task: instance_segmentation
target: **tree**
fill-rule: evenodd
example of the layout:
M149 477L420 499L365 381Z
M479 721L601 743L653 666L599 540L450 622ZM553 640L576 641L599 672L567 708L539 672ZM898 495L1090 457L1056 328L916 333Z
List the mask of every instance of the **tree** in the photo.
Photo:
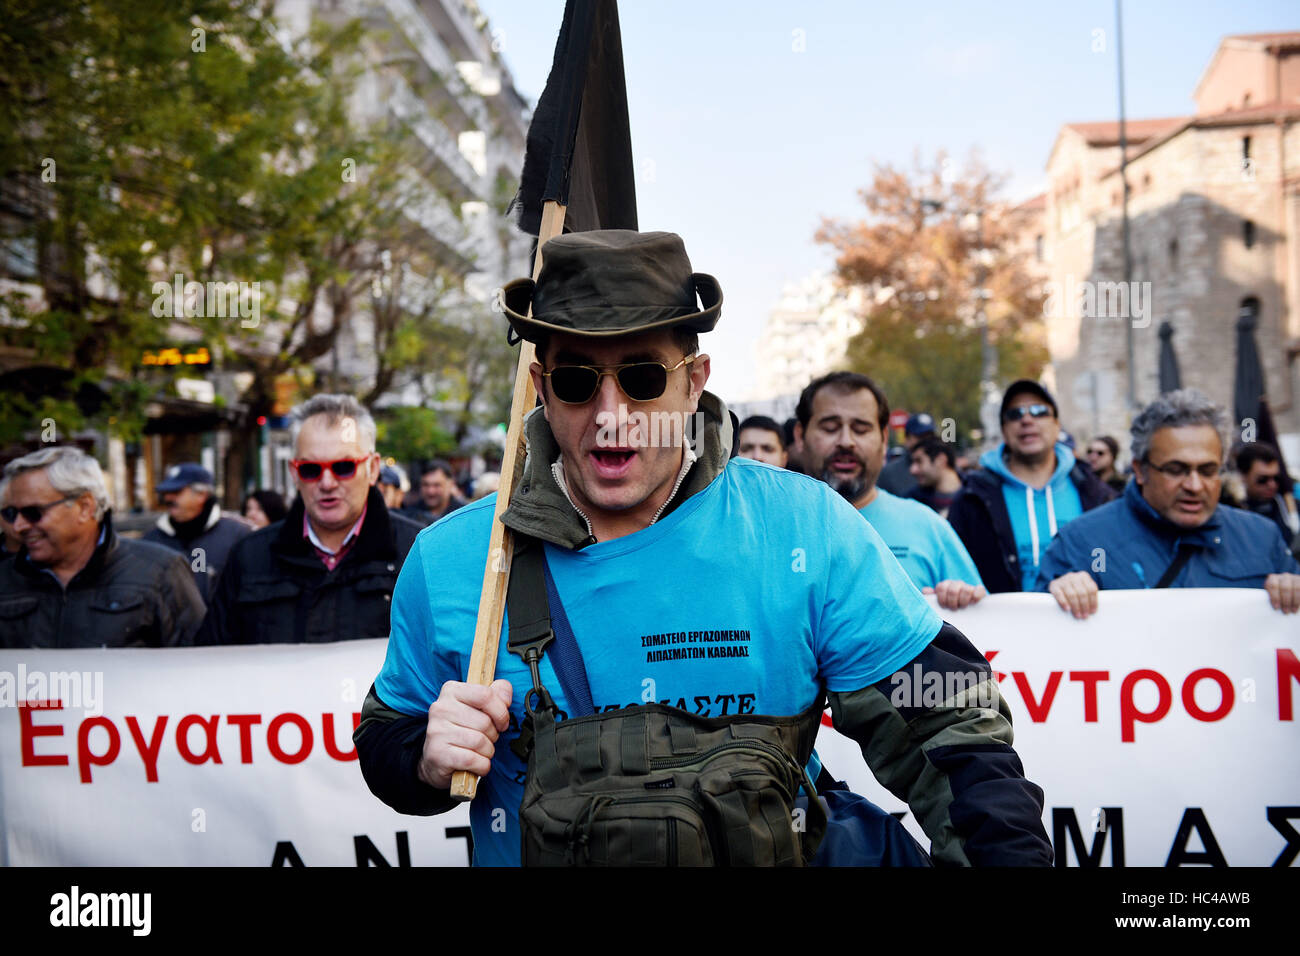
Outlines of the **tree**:
M929 167L916 158L910 173L878 163L870 186L858 192L868 215L861 221L824 220L815 239L836 249L836 275L844 285L865 287L863 329L848 343L848 367L869 374L882 386L894 407L929 411L937 420L953 418L963 439L978 427L982 360L978 305L982 303L1001 381L1038 377L1047 360L1041 284L1028 273L1024 256L1015 249L1025 224L1022 214L997 196L1004 183L973 156L960 176L954 175L952 162L941 152Z
M207 343L226 371L252 373L237 399L249 412L232 446L248 445L257 416L271 413L279 380L304 373L331 352L361 316L371 320L370 334L351 337L374 351L371 381L330 377L328 384L373 401L389 389L454 361L457 374L474 376L481 365L450 349L429 348L444 328L443 304L407 294L416 276L451 301L466 265L408 212L434 199L460 214L456 195L447 202L419 138L393 117L362 128L349 108L365 63L361 22L316 24L309 35L287 43L271 0L142 0L126 5L95 0L73 5L14 0L0 26L0 224L9 254L26 250L42 301L12 292L1 301L0 346L30 366L58 371L59 386L52 398L0 392L0 442L29 433L53 409L63 431L94 423L127 435L140 432L148 394L168 390L170 378L140 367L140 352L180 333ZM199 313L156 293L155 282L178 274L196 283L257 283L259 316ZM395 57L384 68L405 71L407 85L427 104L436 76L421 78L411 58ZM98 419L80 412L70 397L90 382L109 393Z

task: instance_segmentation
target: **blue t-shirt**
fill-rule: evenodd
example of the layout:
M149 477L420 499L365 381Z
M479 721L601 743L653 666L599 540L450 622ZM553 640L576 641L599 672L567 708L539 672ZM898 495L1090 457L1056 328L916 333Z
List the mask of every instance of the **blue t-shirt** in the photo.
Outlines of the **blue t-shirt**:
M933 587L941 580L958 580L977 586L984 584L967 550L949 523L926 505L916 500L901 498L878 487L876 498L861 511L890 549L917 588Z
M811 705L822 682L830 691L855 691L881 680L912 660L934 637L942 624L867 522L821 481L737 457L712 483L646 530L574 551L546 545L546 558L583 656L594 705L601 710L657 701L709 716L743 713L793 715ZM391 637L375 691L387 705L405 714L425 715L444 681L463 681L467 672L495 502L494 494L458 510L420 533L401 570L393 598ZM507 651L504 625L496 673L514 686L511 727L496 744L492 768L470 809L476 865L520 864L519 810L526 767L509 748L523 718L522 698L532 684L523 661ZM542 656L542 681L562 711L569 708L547 655Z

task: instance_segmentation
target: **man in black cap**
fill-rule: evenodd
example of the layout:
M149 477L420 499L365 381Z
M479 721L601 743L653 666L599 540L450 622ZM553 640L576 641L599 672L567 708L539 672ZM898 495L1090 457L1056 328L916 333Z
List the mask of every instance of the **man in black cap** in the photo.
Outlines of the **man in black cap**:
M252 525L241 517L223 513L216 499L212 474L198 463L190 462L172 466L155 489L161 495L166 511L143 539L161 544L180 552L190 565L197 586L206 605L215 591L217 580L233 546L253 530Z
M1042 385L1029 379L1013 382L1004 392L1000 413L1004 442L981 457L982 470L969 472L949 511L948 518L973 559L986 587L992 593L1033 590L1042 557L1059 528L1083 513L1114 498L1114 492L1084 464L1077 461L1071 450L1061 441L1056 401Z
M911 497L918 487L917 479L912 475L910 456L912 450L925 438L935 434L935 424L932 416L924 412L911 414L905 425L905 436L903 453L889 461L882 470L876 482L877 486L898 497Z
M407 489L402 487L405 481L403 472L393 465L384 465L380 470L377 486L389 510L395 512L400 512L403 506L403 500Z
M515 333L538 347L531 374L543 405L527 417L528 459L503 521L520 539L538 541L559 602L567 615L596 712L649 701L703 716L814 714L825 680L837 728L858 740L877 775L915 807L941 860L954 863L1048 864L1052 853L1041 824L1042 793L1025 779L1013 749L1008 714L982 655L928 606L870 525L825 484L729 454L733 438L729 412L705 389L711 359L698 351L698 335L715 327L723 296L715 279L692 271L680 238L672 234L596 230L557 237L545 244L540 279L512 281L502 292L506 314ZM462 508L420 536L398 580L386 661L367 699L354 741L371 790L400 812L427 814L449 809L451 775L464 769L482 777L471 814L476 864L511 865L522 860L519 815L527 764L509 744L518 738L533 677L523 661L502 648L491 687L465 683L496 501L492 495ZM992 709L970 707L952 697L933 706L894 706L890 674L978 672ZM546 688L560 710L573 715L575 704L548 675Z

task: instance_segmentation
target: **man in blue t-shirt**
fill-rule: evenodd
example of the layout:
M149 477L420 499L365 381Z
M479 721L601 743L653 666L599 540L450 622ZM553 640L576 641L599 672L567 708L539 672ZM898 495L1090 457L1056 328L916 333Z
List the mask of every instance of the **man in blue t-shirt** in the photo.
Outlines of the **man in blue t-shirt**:
M698 352L698 334L714 328L723 296L714 278L692 272L680 239L673 234L595 231L557 237L546 244L540 278L508 283L502 297L511 327L538 347L531 373L544 406L526 418L529 458L502 521L515 532L540 539L599 711L654 701L706 716L801 713L827 689L836 728L857 740L878 778L911 805L932 841L935 860L956 864L1046 865L1053 855L1041 823L1042 791L1026 780L1013 748L1009 713L983 656L926 604L875 532L821 482L729 455L734 436L723 402L704 391L711 360ZM494 495L465 507L421 533L396 587L386 661L367 699L354 741L370 789L401 813L432 814L451 808L450 780L461 769L481 777L471 814L476 864L517 865L522 855L518 813L528 766L508 746L519 734L529 670L502 645L491 687L465 683L496 500ZM978 687L943 701L892 700L898 672L927 686L953 672L978 675ZM562 711L568 707L548 653L540 661L541 680Z
M870 377L855 372L837 371L814 380L803 390L796 411L796 436L802 447L809 474L820 478L858 509L888 546L913 583L925 593L933 593L944 610L957 610L976 602L987 594L974 563L952 528L931 509L919 502L893 495L877 485L888 443L889 404L886 395Z

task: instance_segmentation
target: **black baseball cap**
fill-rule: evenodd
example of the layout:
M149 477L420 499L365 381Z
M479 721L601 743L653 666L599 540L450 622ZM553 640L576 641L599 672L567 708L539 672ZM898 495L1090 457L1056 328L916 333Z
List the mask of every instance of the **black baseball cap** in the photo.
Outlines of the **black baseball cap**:
M1031 394L1039 398L1051 407L1054 417L1059 418L1058 406L1050 392L1036 381L1025 379L1014 381L1008 386L1003 396L1000 409L1000 420L1005 421L1006 412L1013 398L1022 394Z
M188 462L175 465L168 469L163 480L155 486L155 492L160 493L167 493L181 490L195 484L213 485L214 481L212 473L198 463Z

